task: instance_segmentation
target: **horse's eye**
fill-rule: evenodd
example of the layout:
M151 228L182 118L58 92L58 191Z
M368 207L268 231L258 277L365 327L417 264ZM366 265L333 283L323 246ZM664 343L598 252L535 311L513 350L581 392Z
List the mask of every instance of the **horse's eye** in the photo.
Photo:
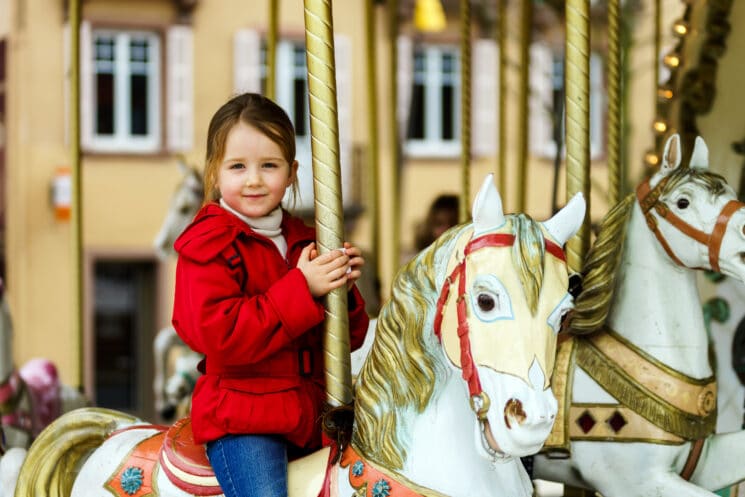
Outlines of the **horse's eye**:
M677 200L676 204L679 209L685 209L689 206L690 202L687 198L681 198Z
M491 295L485 294L479 294L477 300L479 308L485 312L488 312L494 309L496 304L494 299Z

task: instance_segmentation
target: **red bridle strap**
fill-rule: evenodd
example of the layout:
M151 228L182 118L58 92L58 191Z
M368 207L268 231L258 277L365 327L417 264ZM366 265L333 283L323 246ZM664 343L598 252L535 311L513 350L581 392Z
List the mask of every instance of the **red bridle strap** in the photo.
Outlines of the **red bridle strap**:
M719 253L726 228L731 217L736 211L745 206L745 204L736 200L730 200L721 210L711 234L706 233L690 225L670 210L664 203L659 200L663 189L669 178L665 177L652 189L649 184L649 178L637 187L636 195L647 224L669 257L680 266L687 267L675 254L660 231L657 220L653 214L652 209L663 219L687 236L708 247L709 262L712 270L719 273Z
M479 376L472 356L467 318L466 287L466 264L467 256L479 249L487 247L508 247L514 244L515 236L511 234L495 233L481 236L469 241L464 250L464 257L455 267L444 283L438 299L434 327L435 334L441 341L441 330L444 308L449 296L452 285L457 279L458 283L457 310L458 325L457 329L461 355L461 367L463 379L468 383L470 397L479 396L482 392ZM546 251L561 261L566 262L566 257L562 248L555 243L544 238L544 243Z

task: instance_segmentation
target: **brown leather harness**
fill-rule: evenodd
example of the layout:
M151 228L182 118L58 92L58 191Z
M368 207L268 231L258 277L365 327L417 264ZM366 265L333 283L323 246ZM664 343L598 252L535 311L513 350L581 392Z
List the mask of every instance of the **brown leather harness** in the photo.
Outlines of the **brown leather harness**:
M485 420L490 404L489 398L483 391L476 366L473 360L471 349L467 316L466 291L466 262L469 255L477 250L487 247L511 247L515 241L515 235L504 233L493 233L484 235L473 239L465 246L463 259L455 267L447 278L441 290L438 301L434 329L435 335L441 340L441 330L444 308L449 296L452 285L458 280L457 312L458 324L457 332L459 337L460 347L462 378L468 383L471 406L480 421ZM555 243L544 238L546 251L562 261L567 261L563 249Z
M665 203L659 200L662 192L669 179L669 175L660 181L654 188L650 188L649 178L639 185L636 192L638 201L648 226L670 258L680 266L687 267L675 254L659 229L657 218L653 215L652 210L685 235L708 247L710 267L714 271L719 273L719 254L723 238L729 221L734 213L741 208L745 207L745 203L735 200L730 200L721 210L711 234L706 233L692 226L671 211Z

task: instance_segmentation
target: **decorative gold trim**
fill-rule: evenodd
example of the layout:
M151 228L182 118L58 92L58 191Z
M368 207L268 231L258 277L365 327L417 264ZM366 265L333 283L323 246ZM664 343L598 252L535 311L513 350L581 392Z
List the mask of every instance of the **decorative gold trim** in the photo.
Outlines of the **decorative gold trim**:
M576 346L576 363L617 400L655 425L685 440L704 438L714 432L716 421L716 383L713 377L703 380L697 380L678 373L671 375L669 367L661 368L658 361L651 362L634 347L623 343L612 333L600 333L587 340L579 340Z
M631 409L619 404L574 403L569 410L569 436L572 441L640 442L673 445L679 445L685 442L682 438L667 432L663 428L656 426ZM586 433L581 427L578 420L585 414L591 415L596 422ZM610 421L615 414L621 415L626 423L617 431L611 427Z
M575 350L575 341L572 336L558 344L557 356L552 381L552 390L558 401L559 406L553 428L543 447L544 451L551 457L568 457L570 451L569 424L570 417L569 413L573 383L573 367L575 363L574 354Z

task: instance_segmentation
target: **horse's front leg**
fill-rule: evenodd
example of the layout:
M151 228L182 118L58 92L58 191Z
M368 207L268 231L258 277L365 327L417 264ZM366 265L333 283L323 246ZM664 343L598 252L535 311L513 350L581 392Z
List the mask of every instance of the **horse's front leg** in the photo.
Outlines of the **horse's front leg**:
M702 487L715 490L725 488L745 480L745 431L738 431L734 432L711 435L705 442L699 462L692 476L691 481Z

